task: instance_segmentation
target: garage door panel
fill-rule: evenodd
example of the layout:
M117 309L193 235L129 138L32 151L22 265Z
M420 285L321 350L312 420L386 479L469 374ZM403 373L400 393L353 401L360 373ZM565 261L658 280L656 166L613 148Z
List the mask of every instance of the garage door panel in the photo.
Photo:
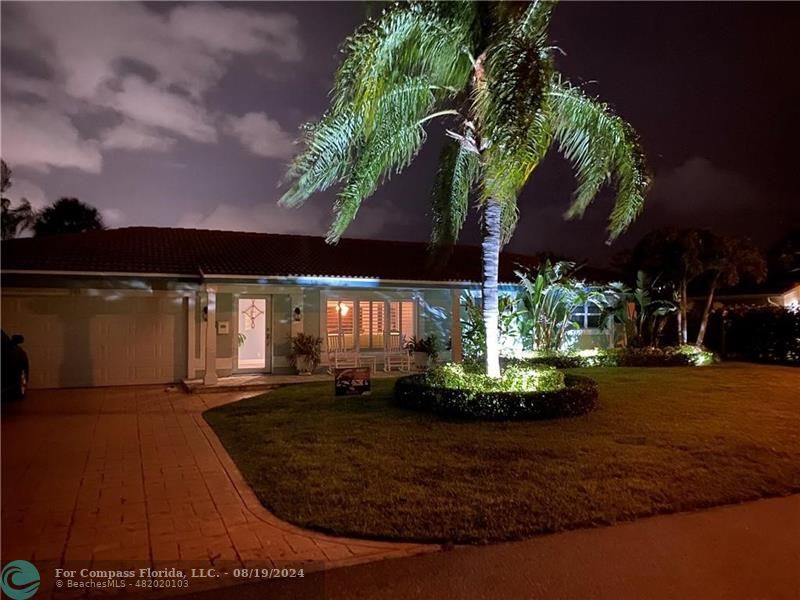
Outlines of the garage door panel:
M8 334L19 333L25 336L25 348L31 363L31 386L41 388L164 383L178 381L186 375L186 313L183 299L153 296L133 297L120 293L112 297L68 296L2 296L3 328Z

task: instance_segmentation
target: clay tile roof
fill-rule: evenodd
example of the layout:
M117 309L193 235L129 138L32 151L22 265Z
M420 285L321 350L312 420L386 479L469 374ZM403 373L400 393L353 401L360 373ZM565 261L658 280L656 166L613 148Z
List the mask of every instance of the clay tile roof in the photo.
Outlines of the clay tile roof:
M387 280L435 282L450 281L479 282L481 269L480 248L476 246L456 246L448 258L435 264L425 243L354 239L344 239L336 246L327 245L321 237L276 234L148 227L123 228L37 238L21 238L2 242L2 271L43 271L97 273L137 273L208 276L218 275L247 277L262 276L375 278ZM539 263L535 257L506 253L501 256L500 282L515 282L514 270L520 264L530 267Z

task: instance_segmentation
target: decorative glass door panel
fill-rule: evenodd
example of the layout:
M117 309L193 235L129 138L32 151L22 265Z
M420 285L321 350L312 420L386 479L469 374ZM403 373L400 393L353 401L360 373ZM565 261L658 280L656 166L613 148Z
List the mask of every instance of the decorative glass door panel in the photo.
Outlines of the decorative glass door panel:
M271 366L270 321L270 304L268 298L239 298L237 302L238 324L238 335L237 370L244 371L252 370L269 371Z

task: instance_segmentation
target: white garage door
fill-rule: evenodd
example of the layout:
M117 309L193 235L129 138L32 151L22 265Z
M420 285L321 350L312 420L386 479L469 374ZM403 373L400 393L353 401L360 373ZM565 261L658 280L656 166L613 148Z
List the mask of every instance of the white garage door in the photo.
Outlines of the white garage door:
M133 296L121 292L94 296L80 295L2 295L2 328L9 335L20 333L25 337L24 347L30 359L30 385L35 388L152 384L178 381L186 376L187 344L185 299L165 295Z

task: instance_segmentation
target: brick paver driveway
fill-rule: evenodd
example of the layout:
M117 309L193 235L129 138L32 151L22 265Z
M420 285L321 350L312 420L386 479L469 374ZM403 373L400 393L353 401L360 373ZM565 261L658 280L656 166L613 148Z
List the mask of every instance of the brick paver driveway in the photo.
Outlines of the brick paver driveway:
M200 561L211 565L219 563L277 565L305 562L308 568L332 567L423 552L434 547L340 539L309 532L280 521L262 507L201 415L206 409L253 393L186 394L157 387L32 391L24 402L5 405L2 420L2 560L23 558L35 561L146 561L155 566L182 561Z

